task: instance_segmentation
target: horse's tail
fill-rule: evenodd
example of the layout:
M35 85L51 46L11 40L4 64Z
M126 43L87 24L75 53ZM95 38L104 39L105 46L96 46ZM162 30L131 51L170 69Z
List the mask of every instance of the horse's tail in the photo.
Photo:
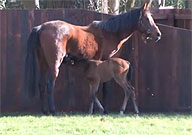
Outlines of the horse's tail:
M129 64L129 70L127 76L127 80L130 81L132 80L133 70L133 68L131 64Z
M37 55L37 47L40 46L39 33L39 29L40 31L41 26L37 26L32 29L32 32L31 32L27 42L27 49L25 62L24 81L24 88L23 90L25 95L29 97L34 97L36 95L37 87Z

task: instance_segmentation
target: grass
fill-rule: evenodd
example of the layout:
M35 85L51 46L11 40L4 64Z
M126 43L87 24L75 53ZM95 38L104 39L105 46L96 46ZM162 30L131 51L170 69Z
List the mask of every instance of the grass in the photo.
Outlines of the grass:
M0 135L192 135L192 114L143 114L136 116L131 114L123 116L116 114L104 115L106 116L97 115L73 114L61 114L55 117L51 116L34 115L26 114L3 114L0 118Z

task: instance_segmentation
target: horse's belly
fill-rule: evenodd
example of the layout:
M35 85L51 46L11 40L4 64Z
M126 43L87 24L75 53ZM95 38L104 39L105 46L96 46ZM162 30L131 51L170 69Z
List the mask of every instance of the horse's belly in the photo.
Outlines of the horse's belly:
M89 59L94 57L96 54L98 50L98 44L96 40L95 42L94 36L90 34L86 34L85 32L81 32L83 33L79 33L74 39L74 37L69 40L67 44L67 52L68 52L73 55L78 56L80 56L84 58L89 58Z

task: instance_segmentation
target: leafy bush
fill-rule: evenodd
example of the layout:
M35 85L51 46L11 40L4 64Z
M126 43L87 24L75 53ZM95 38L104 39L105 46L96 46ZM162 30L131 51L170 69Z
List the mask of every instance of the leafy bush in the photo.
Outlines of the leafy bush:
M0 0L0 9L5 9L5 0Z

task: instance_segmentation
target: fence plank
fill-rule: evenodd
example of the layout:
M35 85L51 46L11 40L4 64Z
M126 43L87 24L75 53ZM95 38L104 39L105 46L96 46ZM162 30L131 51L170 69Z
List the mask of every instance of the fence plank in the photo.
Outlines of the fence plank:
M128 41L121 51L119 56L130 61L134 68L134 72L133 83L136 88L136 94L138 98L139 107L143 111L166 111L187 110L191 110L192 106L192 98L191 77L192 73L191 69L192 39L192 32L189 30L161 25L159 25L163 35L162 39L155 45L150 41L146 46L140 38L141 34L137 33ZM38 25L49 20L57 19L64 20L71 23L81 25L86 25L95 20L103 20L109 17L109 15L92 12L76 9L53 9L51 10L12 10L0 11L1 23L0 29L1 57L1 111L39 111L39 103L38 96L31 100L24 99L20 92L22 89L22 83L24 76L24 65L25 61L27 40L33 26ZM70 112L73 111L87 111L89 103L88 93L88 86L84 78L83 74L78 73L75 69L62 65L60 69L60 73L56 83L55 92L57 110ZM118 111L122 102L123 92L121 88L113 81L107 83L107 87L110 91L108 100L107 98L108 108L111 111ZM173 15L161 15L155 21L165 24L175 25ZM132 104L129 103L128 110L133 110ZM160 14L167 12L168 11L161 11ZM100 91L99 95L101 99L102 94ZM178 14L175 10L174 12Z

